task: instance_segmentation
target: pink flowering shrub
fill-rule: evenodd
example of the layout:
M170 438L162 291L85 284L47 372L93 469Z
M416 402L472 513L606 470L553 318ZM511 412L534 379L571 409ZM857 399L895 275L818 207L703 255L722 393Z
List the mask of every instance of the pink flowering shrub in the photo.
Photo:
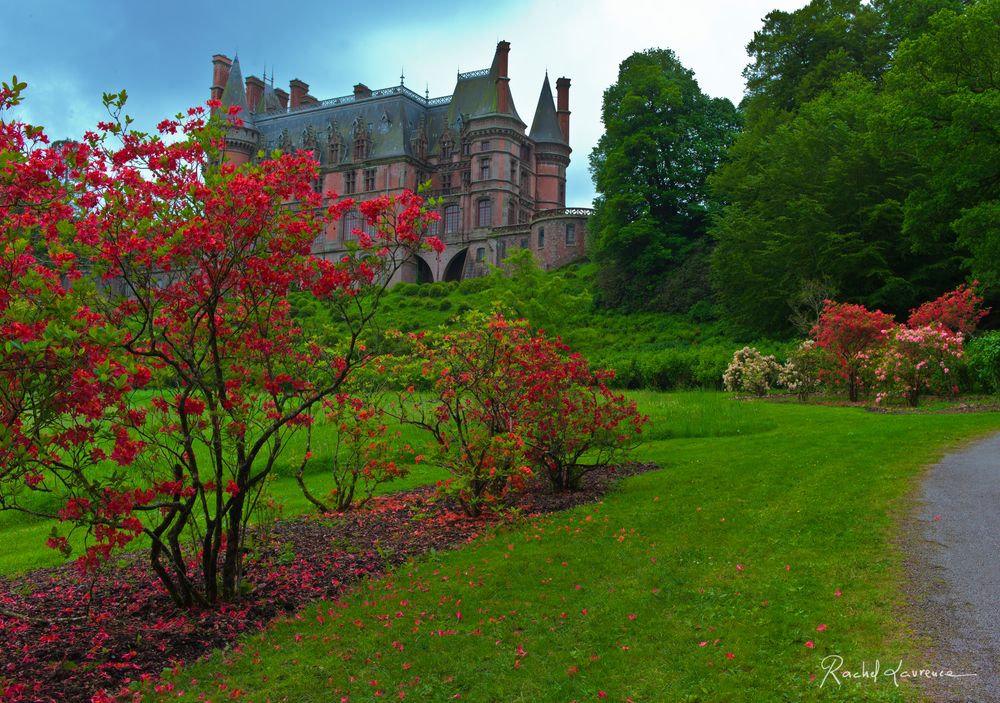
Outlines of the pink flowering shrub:
M952 380L954 366L963 355L963 336L939 324L932 324L919 327L900 326L887 331L886 342L870 360L869 366L876 392L876 404L893 397L903 398L912 407L917 407L922 390L933 388L957 388Z

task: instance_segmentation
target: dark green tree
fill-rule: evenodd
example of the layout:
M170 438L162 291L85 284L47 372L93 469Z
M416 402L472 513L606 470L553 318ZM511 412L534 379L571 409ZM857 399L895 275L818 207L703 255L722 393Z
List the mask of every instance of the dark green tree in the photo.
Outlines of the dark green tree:
M855 75L837 81L834 89L804 104L794 117L757 141L740 143L733 149L733 167L719 171L712 183L729 200L712 231L717 238L712 275L726 317L748 331L776 333L790 331L795 317L818 296L845 298L875 308L904 312L936 290L936 285L900 275L902 271L912 272L921 265L902 238L902 207L911 166L906 157L887 153L870 123L882 100L869 81Z
M891 72L887 74L886 106L882 125L892 149L912 154L921 169L921 177L906 199L904 231L917 250L933 250L956 239L961 251L970 253L966 268L995 291L1000 285L1000 0L983 0L970 4L963 13L948 9L933 16L925 33L900 45Z
M960 0L814 0L798 11L770 13L748 47L752 60L746 70L745 127L712 182L714 198L726 204L711 228L717 242L711 275L726 317L749 332L783 333L805 320L820 293L899 313L956 285L963 278L963 247L954 237L940 234L940 228L913 226L917 192L930 178L929 153L947 160L955 151L926 119L923 144L912 142L912 124L929 104L910 94L894 98L901 80L889 77L913 62L906 38L930 31L939 17L956 16L966 4ZM916 71L908 80L913 90L928 90ZM991 145L983 143L981 170L987 166ZM940 218L940 207L928 208ZM995 131L983 140L997 140Z
M671 292L671 275L693 280L707 292L706 265L699 275L699 256L704 263L711 206L705 180L715 170L739 128L738 112L729 100L708 98L700 89L691 71L685 68L671 50L657 49L633 54L620 65L618 81L604 92L602 115L606 130L589 158L598 196L591 228L598 265L598 297L602 304L634 308L687 309L695 300L678 300Z
M746 48L752 60L743 73L746 83L745 105L750 123L774 119L769 113L794 113L804 104L827 90L841 77L847 74L856 74L876 83L888 66L892 47L884 16L875 5L856 0L814 0L806 6L792 12L772 11L765 17L763 25Z

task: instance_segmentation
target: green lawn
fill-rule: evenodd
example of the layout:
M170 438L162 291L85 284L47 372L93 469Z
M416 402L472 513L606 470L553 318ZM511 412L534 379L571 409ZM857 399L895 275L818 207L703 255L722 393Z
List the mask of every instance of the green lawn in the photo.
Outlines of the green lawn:
M54 522L19 513L0 511L0 541L8 545L19 545L18 549L0 549L0 574L16 574L35 568L57 565L66 561L59 552L45 547L45 541L53 526ZM305 449L305 435L300 433L292 436L269 482L269 490L280 510L280 516L294 516L313 511L314 507L304 497L294 477ZM333 453L328 427L320 421L315 427L312 444L313 458L307 468L306 481L311 493L323 498L334 486L330 476L323 471ZM409 466L410 474L404 478L378 488L378 493L403 490L432 483L446 476L442 471L423 464ZM415 442L421 438L414 428L404 426L392 429L400 433L399 442ZM82 533L76 533L71 540L76 554L80 552ZM45 499L40 496L32 496L36 503ZM264 517L271 518L274 511L269 511Z
M945 449L977 435L1000 429L1000 415L878 415L851 408L735 402L713 393L671 394L639 393L634 396L654 420L636 458L659 462L663 470L628 479L604 503L529 521L500 531L462 550L431 555L367 585L340 604L322 603L245 641L240 649L185 668L168 679L174 690L162 700L229 700L237 689L242 700L307 702L391 700L426 701L598 701L695 701L910 700L915 693L888 680L820 687L822 657L838 653L848 666L874 661L925 664L901 614L901 556L893 545L893 529L923 468Z

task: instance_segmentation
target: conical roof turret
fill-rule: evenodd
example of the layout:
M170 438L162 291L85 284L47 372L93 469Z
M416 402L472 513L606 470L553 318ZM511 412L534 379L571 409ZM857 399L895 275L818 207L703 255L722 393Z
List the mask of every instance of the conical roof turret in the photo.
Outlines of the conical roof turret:
M554 143L562 145L566 145L560 125L548 76L546 72L529 135L531 139L537 143Z

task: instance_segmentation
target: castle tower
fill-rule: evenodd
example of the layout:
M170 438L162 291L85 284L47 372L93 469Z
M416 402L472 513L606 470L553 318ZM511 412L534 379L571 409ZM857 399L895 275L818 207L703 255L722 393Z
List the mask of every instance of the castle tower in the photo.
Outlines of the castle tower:
M569 124L568 101L568 79L564 79L566 92L565 133L561 124L563 115L557 114L548 77L546 73L540 94L529 136L536 143L535 158L535 201L537 210L565 208L566 170L569 164L571 150L567 141Z

